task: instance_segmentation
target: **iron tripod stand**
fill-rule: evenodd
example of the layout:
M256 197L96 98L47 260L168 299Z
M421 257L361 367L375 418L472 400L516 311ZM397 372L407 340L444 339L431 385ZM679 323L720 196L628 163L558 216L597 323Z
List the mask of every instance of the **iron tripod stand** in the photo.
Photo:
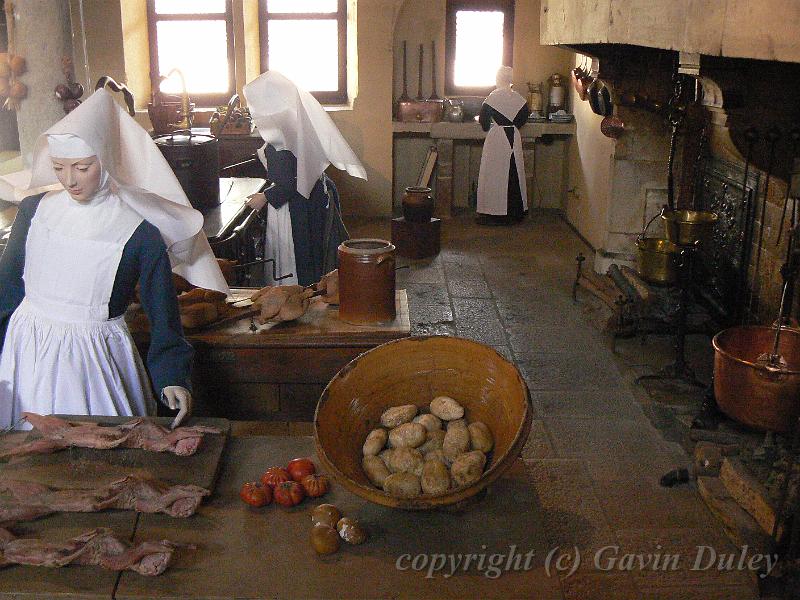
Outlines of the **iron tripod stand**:
M671 382L705 389L705 384L696 379L693 371L686 361L685 352L685 343L687 332L687 320L690 286L691 288L693 260L699 245L699 240L694 243L686 245L677 245L680 249L678 254L677 269L678 304L675 319L675 359L673 363L664 367L657 373L640 376L635 380L637 384L646 381L656 381Z

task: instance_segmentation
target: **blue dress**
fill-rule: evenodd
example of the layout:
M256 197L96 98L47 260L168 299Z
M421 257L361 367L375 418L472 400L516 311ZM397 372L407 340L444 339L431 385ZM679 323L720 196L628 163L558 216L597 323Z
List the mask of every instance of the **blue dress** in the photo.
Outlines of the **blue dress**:
M298 283L305 286L318 282L324 274L337 267L337 248L348 236L340 215L339 196L335 185L325 174L321 176L307 199L297 192L297 159L289 150L277 150L269 143L264 150L267 161L267 177L275 182L275 187L265 193L268 201L277 210L289 201L289 207ZM332 219L328 240L324 239L328 218ZM329 216L329 210L334 211Z
M147 221L142 221L125 245L115 278L109 305L109 318L114 318L124 314L132 300L137 282L141 285L139 293L143 308L150 322L151 338L146 363L157 397L166 386L180 386L191 390L191 373L193 350L183 335L170 264L165 245L158 229ZM27 234L43 194L25 198L21 203L5 250L0 258L0 353L4 342L9 320L25 296L23 275Z

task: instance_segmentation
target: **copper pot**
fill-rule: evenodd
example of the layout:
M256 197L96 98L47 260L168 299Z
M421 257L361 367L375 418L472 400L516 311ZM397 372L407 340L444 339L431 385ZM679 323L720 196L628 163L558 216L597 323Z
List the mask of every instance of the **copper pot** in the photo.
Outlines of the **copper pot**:
M763 326L731 327L717 334L712 342L715 351L714 368L714 391L717 404L726 415L743 424L758 429L784 433L790 431L800 414L800 330L784 328L781 333L778 354L786 361L777 366L770 365L761 358L772 353L776 329Z
M396 317L395 298L395 246L386 240L376 239L352 239L344 242L338 247L339 275L339 293L340 297L339 318L344 321L356 324L367 324L393 321Z

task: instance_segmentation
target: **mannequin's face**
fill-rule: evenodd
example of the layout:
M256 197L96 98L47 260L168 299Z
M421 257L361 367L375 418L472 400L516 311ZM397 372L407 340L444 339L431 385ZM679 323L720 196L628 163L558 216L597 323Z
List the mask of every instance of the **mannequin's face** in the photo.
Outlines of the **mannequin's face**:
M73 199L79 202L87 202L93 197L99 186L102 173L101 165L96 156L78 159L51 158L54 171L58 179Z

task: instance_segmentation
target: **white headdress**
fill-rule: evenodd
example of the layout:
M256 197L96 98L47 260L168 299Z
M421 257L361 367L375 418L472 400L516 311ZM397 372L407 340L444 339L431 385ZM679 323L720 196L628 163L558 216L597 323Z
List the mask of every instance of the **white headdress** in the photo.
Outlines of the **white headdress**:
M63 133L75 136L96 155L114 183L116 192L123 201L159 230L167 248L173 271L196 286L228 293L228 287L216 261L203 230L203 215L191 206L172 170L160 151L147 132L117 104L107 90L102 89L95 92L74 110L40 136L34 148L30 188L59 183L50 160L49 140L64 141Z
M276 71L268 71L246 85L243 91L254 122L263 140L278 150L288 149L297 158L297 191L307 198L318 180L329 164L356 177L367 179L366 171L325 110L313 96Z

